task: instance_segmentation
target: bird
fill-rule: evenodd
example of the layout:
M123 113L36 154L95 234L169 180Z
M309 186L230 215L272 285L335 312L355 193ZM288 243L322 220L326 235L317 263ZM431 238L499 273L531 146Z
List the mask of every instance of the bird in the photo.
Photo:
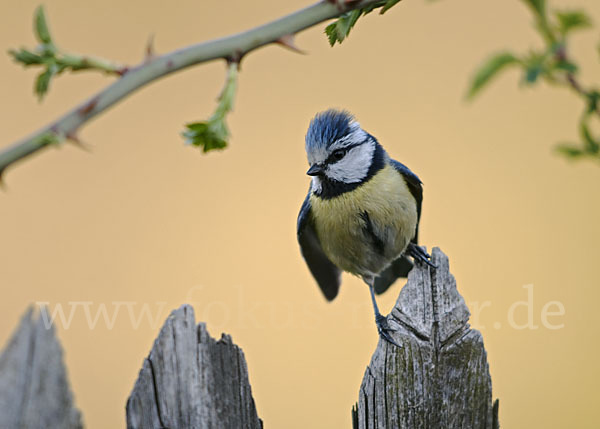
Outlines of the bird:
M311 178L308 193L301 207L297 221L297 237L303 258L326 299L330 301L337 297L341 282L341 273L346 272L360 277L369 287L378 332L381 338L400 348L391 336L387 318L380 313L375 296L385 291L398 278L407 276L413 265L409 258L433 266L428 253L417 244L423 194L423 187L420 178L403 164L391 158L375 137L364 130L352 114L344 110L330 109L316 114L310 122L305 138L305 146L309 167L307 173Z

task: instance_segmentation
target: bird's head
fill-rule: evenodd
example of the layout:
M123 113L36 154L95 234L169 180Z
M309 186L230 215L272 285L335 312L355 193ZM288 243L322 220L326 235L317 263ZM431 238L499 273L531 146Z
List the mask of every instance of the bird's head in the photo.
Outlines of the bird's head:
M318 194L330 188L339 194L341 189L350 190L369 178L378 168L384 153L374 137L363 130L351 114L346 111L340 111L331 109L317 114L310 123L306 136L306 148L307 156L310 167L306 174L312 176L313 191Z

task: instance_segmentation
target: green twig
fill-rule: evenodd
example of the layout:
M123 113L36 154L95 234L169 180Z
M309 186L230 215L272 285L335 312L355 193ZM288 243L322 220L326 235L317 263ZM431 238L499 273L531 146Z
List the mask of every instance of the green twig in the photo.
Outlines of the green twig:
M222 149L226 147L229 134L229 130L225 121L226 114L232 110L237 84L238 68L239 64L232 60L229 64L226 82L220 96L218 105L214 113L208 121L191 123L186 125L187 130L182 133L187 143L202 148L203 152L207 152L216 149Z

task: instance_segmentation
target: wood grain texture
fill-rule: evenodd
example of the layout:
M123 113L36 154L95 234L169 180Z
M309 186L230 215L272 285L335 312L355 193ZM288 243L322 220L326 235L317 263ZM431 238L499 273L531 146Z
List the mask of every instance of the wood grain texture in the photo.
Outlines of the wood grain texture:
M262 423L257 414L248 379L248 371L242 350L232 342L231 337L224 334L218 342L209 335L204 324L196 325L192 306L183 305L169 316L144 363L126 406L128 429L148 429L167 428L171 429L238 428L262 428Z
M33 309L29 308L23 316L18 327L0 355L0 429L35 429L39 428L74 429L83 427L81 414L75 406L63 361L62 349L57 339L52 324L47 328L41 315L34 319Z
M358 402L352 411L354 427L359 429L390 428L430 429L446 428L493 429L498 428L498 401L492 406L492 385L482 336L479 331L470 328L468 322L470 314L464 300L457 290L455 280L449 270L448 258L439 248L433 248L432 259L437 269L418 263L410 274L388 319L394 340L404 347L398 348L380 339L365 374L360 389Z

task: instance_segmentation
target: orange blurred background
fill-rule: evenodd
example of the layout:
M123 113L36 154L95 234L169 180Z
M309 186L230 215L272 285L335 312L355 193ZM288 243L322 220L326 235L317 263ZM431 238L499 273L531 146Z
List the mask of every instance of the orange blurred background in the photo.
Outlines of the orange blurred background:
M574 140L582 103L566 90L518 88L519 74L508 72L472 103L463 102L471 72L491 53L506 48L522 52L541 43L531 26L531 15L519 1L448 0L434 3L412 0L403 2L382 17L373 14L360 21L345 43L330 49L320 25L299 35L297 42L309 55L298 55L276 46L263 48L244 59L234 113L230 115L231 145L225 151L206 155L184 144L179 134L184 123L208 118L225 77L222 61L200 66L153 83L84 128L80 137L93 147L91 155L70 145L47 151L6 172L7 191L0 193L0 271L3 279L0 306L0 343L6 342L28 304L47 301L52 309L79 301L70 324L57 323L76 400L89 428L124 427L124 404L159 328L171 309L185 302L194 304L197 320L206 321L213 337L227 331L246 353L253 392L260 417L269 428L348 427L363 373L378 340L367 289L357 278L345 277L339 298L326 304L300 256L295 235L296 216L308 186L303 135L313 114L328 107L348 108L393 156L413 169L426 184L420 238L427 247L440 246L449 256L459 288L473 312L472 324L483 331L496 397L500 397L501 425L507 428L592 428L597 417L600 277L597 265L600 248L599 166L588 162L570 163L552 153L556 142ZM154 34L158 53L249 28L308 5L310 1L205 1L111 0L97 1L49 0L45 6L55 41L65 49L132 63L141 60L148 35ZM36 71L25 71L6 55L0 56L1 147L42 126L113 80L92 72L57 78L42 105L31 94ZM38 1L4 1L0 6L0 49L35 45L30 21ZM582 83L598 82L598 27L573 36L572 56L582 64ZM584 7L600 25L600 3L594 0L553 1L559 7ZM401 281L379 300L386 312L395 303ZM93 329L88 323L104 305L115 320L111 330L101 315ZM157 321L132 323L145 306ZM532 319L524 330L515 327L527 323L528 292Z

